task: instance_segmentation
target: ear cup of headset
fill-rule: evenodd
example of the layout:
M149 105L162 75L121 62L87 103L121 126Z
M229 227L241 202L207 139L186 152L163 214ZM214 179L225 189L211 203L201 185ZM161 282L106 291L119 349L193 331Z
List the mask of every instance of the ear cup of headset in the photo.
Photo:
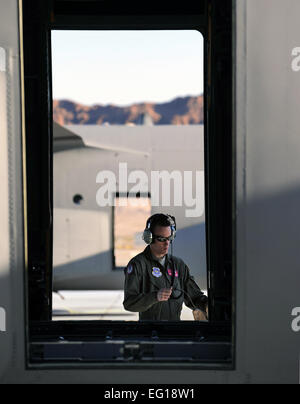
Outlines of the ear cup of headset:
M147 221L145 230L144 230L142 238L145 242L147 245L151 244L153 240L153 236L151 230L150 230L152 219L155 215L152 215Z
M142 239L144 240L147 245L148 243L148 245L152 243L153 239L152 232L151 233L150 229L146 228L143 233Z

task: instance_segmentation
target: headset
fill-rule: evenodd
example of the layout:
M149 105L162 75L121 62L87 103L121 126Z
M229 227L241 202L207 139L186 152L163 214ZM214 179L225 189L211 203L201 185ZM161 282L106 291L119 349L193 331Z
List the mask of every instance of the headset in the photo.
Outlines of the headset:
M143 233L142 239L144 240L146 244L150 245L154 240L154 235L152 234L151 227L153 222L160 216L164 216L167 220L171 229L171 233L170 240L172 243L176 236L176 221L175 217L168 214L154 214L147 220L146 227Z

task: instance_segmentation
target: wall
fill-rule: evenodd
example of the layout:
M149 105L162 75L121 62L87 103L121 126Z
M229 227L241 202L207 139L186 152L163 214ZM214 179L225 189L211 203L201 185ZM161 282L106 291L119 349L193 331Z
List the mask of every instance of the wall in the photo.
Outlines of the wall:
M2 124L0 140L0 164L1 176L0 221L2 234L11 236L10 246L1 243L0 272L0 306L7 308L7 333L0 333L1 360L0 365L0 382L121 383L186 383L190 384L211 383L299 383L300 334L291 330L292 309L299 306L299 251L300 205L299 112L300 74L291 69L293 48L300 45L300 29L298 20L300 5L299 0L238 0L236 15L236 111L237 225L237 347L236 351L237 367L235 371L221 372L213 371L163 370L135 371L106 370L100 371L24 371L24 313L22 245L21 169L19 162L21 145L19 100L18 85L11 95L12 103L11 128ZM11 52L9 73L11 80L18 84L17 25L17 2L0 0L0 8L5 7L5 13L0 12L0 45ZM7 151L13 144L16 154L7 162Z

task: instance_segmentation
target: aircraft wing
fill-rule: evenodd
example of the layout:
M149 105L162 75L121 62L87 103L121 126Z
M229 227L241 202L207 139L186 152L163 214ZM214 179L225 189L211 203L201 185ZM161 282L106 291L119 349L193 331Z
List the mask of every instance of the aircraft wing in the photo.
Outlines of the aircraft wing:
M75 134L73 131L54 122L53 131L53 149L54 153L73 149L87 147L100 149L108 151L130 153L139 155L150 156L149 151L137 149L129 146L118 146L112 143L104 142L103 141L100 136L89 135L88 130L85 135L80 136L79 134Z

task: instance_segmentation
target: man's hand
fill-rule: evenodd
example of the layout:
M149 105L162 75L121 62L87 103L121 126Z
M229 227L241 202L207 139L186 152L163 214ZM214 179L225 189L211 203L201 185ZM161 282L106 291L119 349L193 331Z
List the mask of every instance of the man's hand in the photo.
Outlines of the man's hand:
M166 288L162 288L164 289L160 289L157 294L157 300L160 301L168 301L172 293L172 288L168 289Z
M208 321L208 319L207 312L205 312L199 309L195 309L197 310L193 310L193 314L195 322L196 321Z

